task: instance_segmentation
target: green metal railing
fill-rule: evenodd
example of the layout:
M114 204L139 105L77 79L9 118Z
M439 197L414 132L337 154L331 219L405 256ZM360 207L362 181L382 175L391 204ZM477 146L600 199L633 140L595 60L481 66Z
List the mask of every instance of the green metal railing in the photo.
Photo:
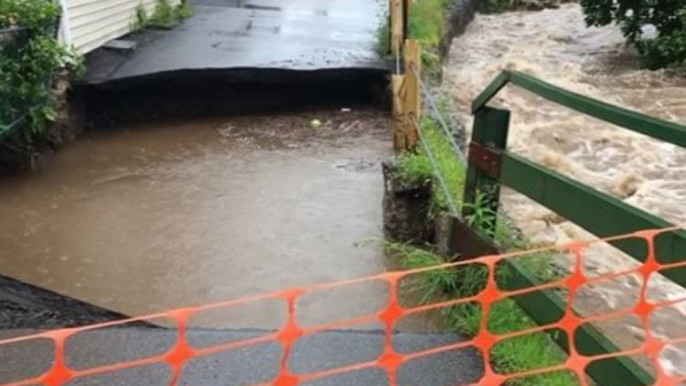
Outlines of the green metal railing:
M486 202L493 214L498 210L501 184L528 197L601 238L648 229L671 227L670 223L620 200L507 151L510 114L508 110L489 107L488 102L506 85L513 84L547 100L620 127L686 148L686 127L631 111L562 89L520 72L504 71L473 101L472 110L475 118L469 155L463 214L465 218L470 215L477 196L481 193L481 202ZM654 382L652 376L634 362L625 357L595 363L587 368L588 373L598 385L648 385ZM517 299L518 304L538 323L545 325L559 319L565 312L564 302L553 291L533 293ZM686 260L686 234L682 232L671 232L655 240L655 246L658 262L666 264ZM591 326L584 326L577 331L576 341L579 347L594 355L619 351L615 345ZM644 242L631 240L611 243L616 247L638 261L645 261L648 250ZM520 287L530 287L541 283L512 261L510 265L513 276L508 285ZM661 273L686 289L686 269L675 269ZM567 338L551 335L563 349L567 349ZM485 231L491 236L495 234L495 216Z

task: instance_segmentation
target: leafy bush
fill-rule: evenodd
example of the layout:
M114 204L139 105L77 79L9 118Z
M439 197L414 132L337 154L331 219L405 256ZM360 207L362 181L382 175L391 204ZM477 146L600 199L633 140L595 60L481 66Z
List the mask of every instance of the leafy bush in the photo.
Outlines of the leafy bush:
M35 32L44 30L55 24L60 12L59 4L53 2L42 0L0 0L0 28L8 28L16 26L29 29Z
M53 74L61 68L75 69L79 67L80 61L76 55L58 42L55 36L60 9L56 3L43 0L0 0L0 29L16 28L20 29L9 42L5 41L0 49L0 122L0 129L5 126L26 115L31 129L35 132L43 131L47 120L54 118L54 107L50 95L49 87Z
M193 15L193 9L189 0L184 0L177 6L172 6L168 0L158 0L152 13L149 17L146 9L142 4L135 8L134 20L131 24L131 30L135 32L142 30L149 26L164 29L171 29L178 25L184 20Z
M587 24L591 26L605 26L614 22L620 26L628 43L634 45L643 57L645 63L649 68L654 69L674 64L686 65L686 0L581 0ZM654 26L657 34L653 37L646 37L644 31L645 26Z
M176 16L178 20L183 20L188 18L192 16L194 12L189 0L183 0L179 6L175 9Z
M166 28L171 28L177 25L178 21L175 14L174 9L171 5L168 0L158 0L155 7L153 14L150 20L150 25L157 27Z
M141 30L145 28L149 22L149 17L146 9L144 5L140 3L135 9L135 18L131 25L130 29L135 32Z

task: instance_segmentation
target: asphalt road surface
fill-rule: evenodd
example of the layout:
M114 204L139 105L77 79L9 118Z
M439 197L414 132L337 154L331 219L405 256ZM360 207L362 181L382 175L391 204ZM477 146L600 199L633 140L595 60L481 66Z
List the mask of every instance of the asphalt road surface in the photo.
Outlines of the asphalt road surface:
M74 369L81 370L122 362L141 359L162 354L171 348L175 341L175 332L161 328L131 327L88 332L71 338L66 343L66 364ZM249 385L269 382L278 374L282 347L275 341L236 349L190 360L184 367L180 382L181 386ZM382 353L383 335L380 331L332 331L304 337L295 342L288 365L293 374L306 374L372 360ZM482 364L474 350L464 349L457 351L450 351L406 362L398 369L398 386L442 386L475 383L482 375ZM46 371L52 362L52 343L47 340L36 340L18 344L0 346L0 384L32 378ZM96 376L71 380L69 386L114 386L133 385L140 386L167 385L170 377L169 367L159 364ZM460 338L453 334L396 333L393 337L394 350L404 354L457 343ZM243 330L229 331L193 330L188 334L189 345L198 348L214 346L218 344L249 339L269 333L264 330ZM380 369L369 369L316 380L308 384L320 386L366 385L371 386L389 384L385 372Z

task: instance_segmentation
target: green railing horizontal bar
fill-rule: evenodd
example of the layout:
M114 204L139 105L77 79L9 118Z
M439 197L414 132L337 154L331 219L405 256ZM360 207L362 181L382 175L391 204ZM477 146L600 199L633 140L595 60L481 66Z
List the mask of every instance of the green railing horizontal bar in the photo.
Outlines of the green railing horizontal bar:
M686 148L686 127L681 125L652 117L587 97L558 87L523 73L512 71L503 71L474 101L472 105L472 112L474 113L483 107L505 86L509 83L516 85L546 99L574 110L633 131Z
M589 366L587 372L597 384L602 385L621 384L627 386L649 385L653 383L652 376L629 358L619 357ZM540 326L552 325L559 321L566 313L566 302L561 298L561 294L552 290L541 290L512 298L519 307L527 313L534 322ZM452 233L449 249L451 255L456 255L467 260L486 255L494 255L502 253L493 240L482 233L472 229L459 218L453 218ZM579 326L574 337L568 337L575 340L577 349L585 355L597 355L613 352L620 352L619 348L590 324ZM510 274L502 276L505 282L500 284L504 290L513 290L536 287L545 284L530 273L517 262L511 259L502 260ZM560 330L547 330L548 336L565 352L569 353L569 341L566 334L555 332Z
M673 227L670 223L606 194L503 150L503 145L485 142L481 145L491 146L492 150L501 151L500 182L527 196L575 224L602 238L635 232L641 230ZM483 115L489 112L485 110L487 105L509 82L545 99L576 111L639 133L686 148L686 127L615 106L562 89L522 73L504 70L472 103L472 113ZM585 369L598 385L620 384L634 386L654 383L653 377L630 358L620 357L593 363ZM556 291L539 291L513 299L538 325L550 325L565 314L565 303ZM658 261L663 264L686 261L686 231L677 231L660 235L654 242ZM596 355L619 351L616 345L590 324L577 329L574 337L577 347L587 355ZM515 262L506 261L512 273L508 279L507 287L524 288L540 285L540 281ZM648 242L640 238L611 242L616 247L638 261L645 261L648 255ZM675 269L661 272L666 277L686 288L686 269ZM563 334L549 334L563 349L568 350L568 338ZM490 125L479 129L489 132L502 128ZM504 126L507 131L507 121Z
M599 237L609 237L643 230L673 227L673 225L660 218L627 204L611 195L601 192L543 167L516 155L504 152L502 158L501 182ZM655 241L657 260L664 264L684 261L686 257L686 232L678 231L659 236ZM646 241L638 239L611 242L611 244L641 262L645 261L648 251ZM686 269L674 269L661 273L681 286L686 288Z
M639 386L652 385L654 381L653 377L630 358L618 357L588 366L586 371L598 385L610 385ZM550 325L561 319L566 311L565 304L555 292L548 290L528 293L515 299L516 303L540 326ZM569 352L569 340L574 339L577 349L588 355L599 355L621 351L618 347L591 325L587 324L577 328L575 336L568 337L564 334L548 334L565 352ZM516 288L530 288L543 284L537 279L532 276L522 267L514 261L506 260L510 273L507 285Z
M489 101L498 94L500 90L506 86L511 80L511 71L502 71L475 99L472 103L472 113L476 114L477 111L486 106Z

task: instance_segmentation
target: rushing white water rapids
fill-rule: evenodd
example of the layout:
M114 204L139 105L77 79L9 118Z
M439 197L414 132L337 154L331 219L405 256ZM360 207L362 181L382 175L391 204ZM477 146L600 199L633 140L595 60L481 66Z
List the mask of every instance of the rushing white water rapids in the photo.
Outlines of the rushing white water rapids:
M618 27L586 28L580 6L568 3L560 8L536 12L514 12L495 15L478 15L465 34L454 41L445 71L444 89L453 96L468 129L472 123L469 107L473 99L504 69L515 69L575 92L664 119L686 124L686 77L673 70L651 71L641 69L638 58L625 44ZM602 122L548 102L525 91L508 86L491 104L512 110L509 149L534 161L601 190L620 197L626 202L658 215L675 224L686 224L686 150ZM587 239L591 236L572 224L520 195L505 191L504 208L520 229L537 245L547 245L574 239ZM586 290L574 305L583 313L628 308L637 298L638 278L627 278ZM584 259L585 269L598 274L622 271L637 264L626 256L606 247L587 253ZM653 316L651 328L656 336L681 337L686 336L686 305ZM629 318L600 327L623 347L634 347L644 336L638 320ZM686 345L664 349L661 359L662 367L669 373L686 375ZM650 284L650 299L684 299L686 291L663 278L656 278Z

